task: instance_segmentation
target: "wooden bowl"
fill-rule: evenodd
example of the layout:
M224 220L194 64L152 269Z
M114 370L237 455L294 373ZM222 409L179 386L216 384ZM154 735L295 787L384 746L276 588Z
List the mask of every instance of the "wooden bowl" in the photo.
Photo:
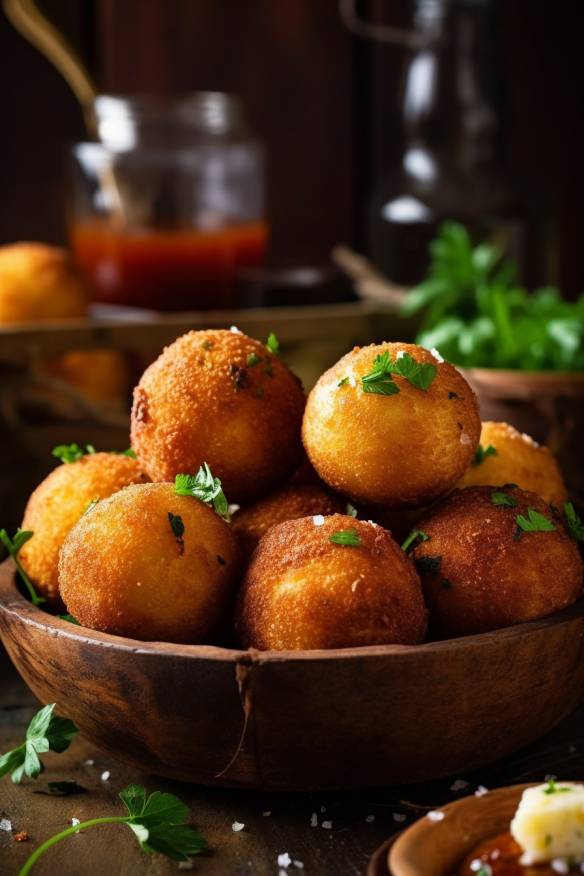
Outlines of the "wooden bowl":
M470 796L439 808L446 814L442 821L432 821L424 816L406 830L391 844L386 854L386 873L396 876L454 876L468 854L482 841L508 831L510 823L524 790L533 785L523 784L498 789L480 797Z
M73 719L89 739L106 752L147 772L200 784L286 790L334 789L422 781L470 770L496 760L545 734L584 698L584 601L548 618L490 633L416 646L377 646L325 651L285 652L238 651L215 647L135 641L81 628L37 609L18 591L11 560L0 565L0 634L10 657L27 684L43 703L57 702L59 712Z

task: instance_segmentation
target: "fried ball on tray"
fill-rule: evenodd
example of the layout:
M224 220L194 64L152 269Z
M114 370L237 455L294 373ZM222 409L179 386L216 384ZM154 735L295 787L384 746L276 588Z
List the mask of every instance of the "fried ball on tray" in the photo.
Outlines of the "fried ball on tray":
M19 323L81 317L86 314L88 297L87 287L77 270L71 255L64 249L39 243L21 242L0 247L0 324Z
M462 375L452 366L419 346L399 343L383 343L353 350L322 375L308 397L303 424L303 441L310 460L320 476L330 487L366 505L377 505L394 508L427 504L453 487L470 463L479 441L480 422L476 397Z
M457 485L459 488L478 485L498 485L512 483L516 484L522 489L534 492L550 504L561 509L568 498L567 490L557 463L548 449L534 441L529 435L522 433L507 423L487 421L482 424L480 445L471 464Z
M583 566L578 548L568 535L558 514L537 495L509 485L501 487L478 486L454 491L418 522L417 528L427 536L427 540L417 540L412 555L421 578L432 627L440 636L456 636L487 631L541 617L559 610L573 603L582 593Z
M145 469L154 481L173 480L176 474L195 471L205 460L221 481L230 502L241 503L252 501L284 481L301 459L300 428L305 399L301 384L283 362L262 344L237 331L208 330L190 332L172 343L145 372L135 390L132 414L132 445Z
M67 534L93 501L106 498L129 484L146 482L148 478L136 460L123 454L107 453L94 453L85 455L73 462L59 465L42 481L29 498L20 529L32 531L34 535L20 551L19 559L38 593L54 603L58 601L58 559L60 550Z
M418 576L409 558L379 525L336 514L328 517L318 515L286 522L271 528L256 549L242 587L239 600L236 627L242 643L248 647L282 650L339 648L379 644L416 644L423 641L426 630L426 611Z
M60 590L67 609L82 625L106 632L144 640L155 640L182 643L212 643L229 611L237 566L237 547L229 525L212 508L192 496L177 495L172 484L158 483L131 486L99 503L77 523L66 539L60 558Z
M282 487L236 513L232 523L233 531L245 555L250 556L260 540L272 526L286 521L314 515L328 515L345 512L347 504L346 500L332 493L321 484L309 482L301 483L292 482Z

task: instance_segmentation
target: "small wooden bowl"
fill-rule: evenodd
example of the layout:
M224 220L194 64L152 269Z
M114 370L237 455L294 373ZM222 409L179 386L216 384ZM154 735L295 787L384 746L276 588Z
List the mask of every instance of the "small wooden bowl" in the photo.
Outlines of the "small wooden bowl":
M37 609L18 592L11 560L0 565L0 634L10 657L28 685L43 703L56 702L60 713L73 719L89 739L106 752L147 772L200 784L283 790L321 790L422 781L471 770L496 760L545 734L584 698L584 601L547 618L490 633L416 646L376 646L325 651L285 652L238 651L214 647L136 641L81 628Z
M394 876L454 876L468 854L483 840L507 832L524 790L532 785L524 784L497 789L481 797L469 796L440 808L445 814L443 821L432 821L424 816L401 834L388 848L385 858L386 872Z

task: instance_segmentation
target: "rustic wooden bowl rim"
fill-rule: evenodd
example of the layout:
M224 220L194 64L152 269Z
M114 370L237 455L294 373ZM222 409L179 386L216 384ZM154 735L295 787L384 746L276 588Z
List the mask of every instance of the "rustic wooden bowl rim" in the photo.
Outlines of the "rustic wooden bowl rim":
M236 649L218 646L145 641L118 636L77 626L47 612L31 603L19 590L16 583L14 562L9 558L0 564L0 610L26 624L56 635L104 648L135 653L178 656L185 658L200 659L204 658L228 662L251 663L275 663L287 660L299 661L332 660L399 655L403 657L424 652L444 652L451 655L454 650L482 647L497 637L498 641L519 637L569 621L576 617L584 614L584 599L560 611L543 618L485 633L426 643L419 645L377 645L348 648L309 650L267 651Z

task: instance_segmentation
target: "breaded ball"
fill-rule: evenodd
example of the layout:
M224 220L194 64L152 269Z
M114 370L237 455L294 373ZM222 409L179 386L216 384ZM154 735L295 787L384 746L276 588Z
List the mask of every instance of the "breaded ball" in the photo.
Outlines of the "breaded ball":
M23 242L0 247L0 324L42 321L66 318L83 317L87 309L88 296L86 284L79 273L71 255L64 249L39 243Z
M482 424L480 443L482 450L480 457L473 461L459 482L458 487L481 485L497 485L513 483L523 489L537 494L548 503L561 510L569 496L557 462L547 448L538 444L529 435L522 433L507 423L487 421ZM495 454L488 449L494 447Z
M416 644L423 641L426 630L426 613L419 578L409 558L379 525L336 514L329 517L313 516L286 522L270 528L255 552L245 578L239 600L236 627L243 646L261 649L287 650L339 648L391 643ZM331 538L359 541L357 545L332 543Z
M92 400L105 402L123 399L127 405L127 397L130 389L129 372L124 354L118 350L100 349L91 349L80 351L72 351L55 358L46 363L45 368L50 374L75 387Z
M79 521L65 540L60 559L60 591L68 611L84 626L110 633L146 640L211 644L229 610L237 568L237 547L229 525L212 508L195 498L175 495L173 484L158 483L131 486L101 502Z
M476 397L462 375L453 367L419 346L399 343L384 343L355 349L346 355L321 377L308 397L303 424L303 441L310 460L321 478L334 489L361 503L396 508L427 504L452 488L470 463L479 441L480 421ZM386 381L382 379L375 384L361 382L363 378L378 371L379 356L395 364L399 359L436 368L434 378L426 389L419 388L403 376L393 375L393 394L377 394L385 391Z
M578 548L568 535L559 516L537 495L511 486L495 487L479 486L454 491L416 525L429 539L415 545L413 557L422 582L432 628L441 636L455 636L486 631L539 618L568 606L582 594L583 565ZM526 523L537 531L525 531ZM547 526L551 531L540 531Z
M174 480L176 474L196 471L206 461L216 477L220 478L229 502L240 503L252 501L284 481L301 459L300 427L305 400L301 384L284 363L261 343L235 331L209 330L189 332L172 343L145 372L134 392L131 433L133 447L146 471L154 481Z
M292 482L279 489L236 513L232 522L233 531L245 555L250 556L260 540L272 526L290 520L316 515L327 515L346 512L347 501L332 493L321 484L310 482Z
M68 464L61 464L50 473L33 492L29 499L21 526L23 530L33 531L34 536L22 549L19 555L22 564L39 594L54 602L58 601L58 556L63 543L69 531L82 516L91 502L106 498L129 484L141 483L148 480L140 465L135 459L121 454L107 453L95 453Z

